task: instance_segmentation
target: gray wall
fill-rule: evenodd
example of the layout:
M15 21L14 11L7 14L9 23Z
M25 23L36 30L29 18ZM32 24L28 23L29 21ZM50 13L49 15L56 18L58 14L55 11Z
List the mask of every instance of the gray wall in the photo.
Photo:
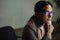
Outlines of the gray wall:
M38 1L40 0L0 0L0 27L4 26L8 26L6 25L11 26L16 29L17 28L19 28L24 27L24 26L32 15L34 14L34 8L33 10L34 4ZM54 7L55 5L54 10L57 14L54 14L52 21L55 21L58 16L60 16L59 14L60 12L56 7L54 2ZM51 1L52 0L50 0L50 1Z
M17 28L25 27L23 26L26 24L30 17L33 13L33 9L34 3L38 1L39 0L0 0L0 27L4 26L8 26L6 25L11 26L16 29Z

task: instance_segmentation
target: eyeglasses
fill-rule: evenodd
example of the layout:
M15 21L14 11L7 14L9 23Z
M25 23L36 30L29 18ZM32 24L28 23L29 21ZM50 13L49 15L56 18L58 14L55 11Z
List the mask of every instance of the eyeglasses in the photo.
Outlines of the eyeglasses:
M51 12L47 11L44 12L46 16L50 15L51 14L56 13L52 11Z

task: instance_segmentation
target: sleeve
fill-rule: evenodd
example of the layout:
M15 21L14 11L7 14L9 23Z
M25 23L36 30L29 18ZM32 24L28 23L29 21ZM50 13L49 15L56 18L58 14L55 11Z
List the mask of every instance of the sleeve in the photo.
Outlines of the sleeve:
M22 36L22 40L37 40L37 38L34 31L28 27L31 27L28 25L27 24L24 28Z

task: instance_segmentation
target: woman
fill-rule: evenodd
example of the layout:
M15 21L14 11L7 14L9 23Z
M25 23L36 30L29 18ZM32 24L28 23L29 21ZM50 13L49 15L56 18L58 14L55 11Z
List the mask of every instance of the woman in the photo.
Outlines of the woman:
M22 40L51 40L52 38L52 33L54 28L52 24L51 20L53 13L53 8L52 10L53 7L51 3L47 1L38 1L35 5L34 10L35 14L33 15L25 26L23 32L22 36Z

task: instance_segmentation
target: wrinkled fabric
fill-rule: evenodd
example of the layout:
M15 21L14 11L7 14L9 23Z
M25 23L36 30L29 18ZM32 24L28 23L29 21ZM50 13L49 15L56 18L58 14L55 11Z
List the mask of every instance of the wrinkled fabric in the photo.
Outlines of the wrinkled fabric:
M49 39L48 38L47 36L46 38L44 26L42 22L41 21L37 19L35 15L33 15L25 26L22 34L22 40L51 40Z

